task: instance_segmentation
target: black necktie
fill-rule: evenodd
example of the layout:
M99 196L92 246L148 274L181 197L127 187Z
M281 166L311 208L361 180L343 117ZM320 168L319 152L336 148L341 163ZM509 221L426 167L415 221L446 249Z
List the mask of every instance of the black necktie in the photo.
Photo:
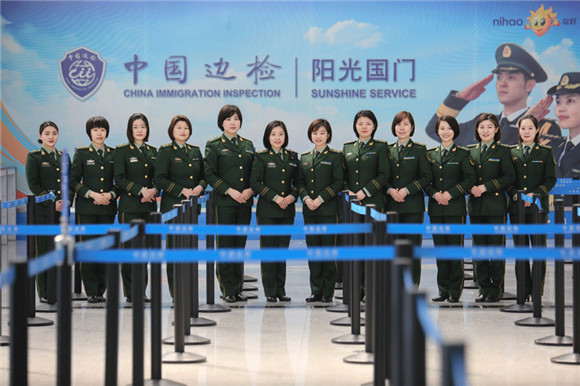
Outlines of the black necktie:
M399 145L399 155L401 155L404 149L404 145Z
M237 137L233 137L235 138L232 138L232 142L236 147L237 145Z
M103 156L103 149L99 149L97 152L101 160L102 161L104 157Z
M50 153L52 158L56 161L57 160L56 153L57 152L53 152L51 153Z
M524 153L526 161L527 160L530 152L530 148L529 146L525 146L524 149Z
M442 152L442 158L445 158L448 152L447 148L446 150L445 148Z
M561 163L561 162L566 155L574 146L571 141L567 141L567 142L561 156L560 157L558 164L559 167Z
M281 151L280 150L279 155L282 162L283 160L283 152Z
M481 154L482 157L485 153L487 149L487 145L484 144L482 147Z

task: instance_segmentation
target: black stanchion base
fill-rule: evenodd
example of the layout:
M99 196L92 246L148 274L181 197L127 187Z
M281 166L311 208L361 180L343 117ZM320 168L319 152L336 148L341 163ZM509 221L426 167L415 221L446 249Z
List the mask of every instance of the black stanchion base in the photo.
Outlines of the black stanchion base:
M517 295L509 292L504 292L501 297L500 300L515 300L517 299Z
M248 284L244 283L242 287L242 291L258 291L258 287Z
M464 283L464 289L477 289L479 288L479 284L478 286L477 282L472 281Z
M198 318L191 317L190 320L190 326L195 327L216 326L217 322L213 320L201 317L196 317Z
M540 318L533 317L529 317L529 318L522 319L514 322L515 326L537 327L548 327L555 326L555 321L551 319L542 317Z
M184 384L164 379L159 380L155 380L151 379L152 380L145 380L144 383L145 386L187 386Z
M242 295L246 297L248 299L257 299L258 297L259 296L253 293L246 292L242 292ZM256 289L257 291L257 288Z
M199 363L206 362L206 357L199 355L185 352L183 353L172 352L174 353L168 353L163 355L162 359L162 363L171 363L175 364L182 363Z
M521 304L513 304L499 309L503 312L514 313L529 313L533 312L533 308L531 305L527 304L519 305Z
M343 313L347 313L349 310L349 306L345 304L336 304L338 305L333 305L326 308L326 311L331 312ZM329 304L331 303L326 303Z
M199 306L199 312L215 313L224 312L231 312L231 308L224 306L220 304L205 304Z
M551 362L561 364L565 364L580 365L580 354L574 353L569 353L571 354L567 354L551 358Z
M569 336L565 336L551 335L553 336L549 336L542 338L536 339L534 342L539 345L556 346L573 346L573 338Z
M331 339L331 342L337 344L365 344L365 335L363 334L348 334L335 338Z
M1 335L0 338L0 346L7 346L9 345L11 341L10 337Z
M184 344L187 345L199 345L208 344L211 342L210 339L195 335L185 335L184 338ZM164 344L173 345L175 342L175 338L174 336L163 339L162 342Z
M374 364L374 354L372 353L368 353L364 351L361 351L343 358L343 362L347 363L360 364Z
M258 280L258 279L252 276L246 275L244 275L243 280L245 282L257 282Z
M45 318L39 317L28 317L27 322L27 326L32 327L37 327L54 325L54 321Z
M41 304L36 306L35 311L41 313L56 313L57 311L57 305L55 304L49 304L43 303Z
M71 299L73 301L86 301L88 298L86 294L82 293L73 293Z
M350 317L346 316L348 317L344 317L330 321L331 326L332 325L341 326L351 326L352 322L351 317ZM362 318L360 320L360 325L363 326L365 325L365 320L366 319Z
M341 282L336 282L335 285L335 289L338 290L342 290L343 288L343 283Z

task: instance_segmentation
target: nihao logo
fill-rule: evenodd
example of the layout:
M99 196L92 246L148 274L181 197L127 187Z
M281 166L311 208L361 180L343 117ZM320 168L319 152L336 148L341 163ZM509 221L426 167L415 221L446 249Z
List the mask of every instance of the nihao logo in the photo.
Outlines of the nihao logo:
M549 30L551 26L559 26L560 24L557 18L557 13L552 11L552 7L545 9L543 4L535 11L529 10L531 15L525 19L500 17L493 20L493 27L523 27L526 29L530 29L538 36L542 36Z
M104 76L106 65L98 53L83 47L78 48L66 53L63 58L59 62L59 67L61 78L66 88L76 97L82 101L86 100L95 93L102 83Z
M525 24L523 19L504 18L503 16L501 17L493 20L493 26L501 27L510 26L522 26Z

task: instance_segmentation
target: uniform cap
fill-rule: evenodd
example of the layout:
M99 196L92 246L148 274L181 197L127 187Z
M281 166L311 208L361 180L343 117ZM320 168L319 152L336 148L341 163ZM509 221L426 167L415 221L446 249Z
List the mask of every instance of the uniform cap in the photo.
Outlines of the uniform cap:
M497 63L497 67L491 73L497 73L501 71L521 71L527 74L531 78L535 80L539 83L547 81L547 75L539 63L523 48L513 43L506 43L501 45L496 49L495 58Z
M559 83L555 86L551 87L548 91L548 95L559 95L569 93L580 93L580 72L569 72L562 75Z

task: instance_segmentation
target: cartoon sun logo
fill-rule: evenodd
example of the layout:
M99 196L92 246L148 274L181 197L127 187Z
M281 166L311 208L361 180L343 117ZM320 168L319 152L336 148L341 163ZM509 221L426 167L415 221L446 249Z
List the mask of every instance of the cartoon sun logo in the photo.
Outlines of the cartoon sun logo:
M535 12L530 10L531 16L527 18L528 22L525 27L525 29L531 29L537 36L541 37L548 31L551 26L559 26L560 24L556 17L558 13L553 13L552 7L546 10L543 3L539 9Z

